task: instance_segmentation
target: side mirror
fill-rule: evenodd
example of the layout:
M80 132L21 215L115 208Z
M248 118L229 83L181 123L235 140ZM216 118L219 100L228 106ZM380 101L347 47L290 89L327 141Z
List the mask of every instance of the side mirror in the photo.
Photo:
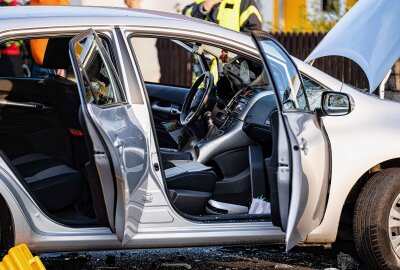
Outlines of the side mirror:
M353 99L349 95L345 93L329 91L326 91L322 93L321 100L321 107L318 111L323 114L321 115L332 116L343 116L349 114L354 108L354 104Z

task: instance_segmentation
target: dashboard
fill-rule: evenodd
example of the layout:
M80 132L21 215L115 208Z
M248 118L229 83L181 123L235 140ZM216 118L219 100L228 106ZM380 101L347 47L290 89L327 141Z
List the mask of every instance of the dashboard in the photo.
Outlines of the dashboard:
M263 91L265 91L265 89L261 89L257 88L259 89L246 89L241 93L239 97L235 103L236 103L232 111L230 116L225 124L222 128L222 130L226 132L230 130L235 126L237 125L238 121L243 120L243 116L241 119L242 114L246 110L250 103L250 101Z
M256 143L265 143L269 141L271 137L270 126L268 119L270 114L276 109L276 103L274 94L272 88L252 88L241 92L236 97L231 110L227 116L219 115L220 119L226 117L224 122L219 128L219 134L213 138L200 140L195 147L197 159L198 162L204 163L210 160L217 155L230 150L235 149Z

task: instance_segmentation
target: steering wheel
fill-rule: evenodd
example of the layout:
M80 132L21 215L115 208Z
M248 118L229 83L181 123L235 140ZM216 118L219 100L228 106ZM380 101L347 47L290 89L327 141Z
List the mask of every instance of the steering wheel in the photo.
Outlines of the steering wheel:
M191 123L201 115L207 106L210 100L210 96L214 87L214 78L211 72L206 72L201 74L191 88L184 101L180 116L180 121L181 125L186 126ZM203 87L200 87L202 84L203 83Z

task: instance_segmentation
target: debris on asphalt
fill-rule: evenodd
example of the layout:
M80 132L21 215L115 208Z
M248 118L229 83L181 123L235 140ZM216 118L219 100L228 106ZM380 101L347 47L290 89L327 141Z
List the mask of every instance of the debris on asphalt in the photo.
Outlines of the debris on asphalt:
M116 262L116 257L113 255L107 255L107 256L105 260L105 264L108 266L115 266Z
M359 264L351 255L340 252L337 257L338 264L338 268L341 270L358 270L359 268Z
M342 270L361 269L356 261L345 254L338 255L331 250L315 247L298 247L289 252L284 252L284 246L264 246L248 247L232 247L165 249L143 250L103 251L83 253L75 253L41 254L40 256L47 270L123 270L127 269L148 270L201 270L205 269L226 270L288 269L305 270L317 269L334 270ZM353 268L356 264L357 268ZM343 266L348 268L340 268Z
M278 264L274 267L277 269L280 269L293 268L293 266L285 264Z
M162 267L177 269L192 269L191 265L184 263L162 263L161 266Z

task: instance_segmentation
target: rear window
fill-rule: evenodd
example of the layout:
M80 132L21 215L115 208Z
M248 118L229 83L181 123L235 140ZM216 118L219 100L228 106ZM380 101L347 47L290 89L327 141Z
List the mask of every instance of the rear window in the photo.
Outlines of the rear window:
M69 76L74 77L73 74L70 61L68 54L68 43L70 38L55 38L51 39L34 39L12 40L0 43L0 77L34 78L45 78L51 74L65 77Z

